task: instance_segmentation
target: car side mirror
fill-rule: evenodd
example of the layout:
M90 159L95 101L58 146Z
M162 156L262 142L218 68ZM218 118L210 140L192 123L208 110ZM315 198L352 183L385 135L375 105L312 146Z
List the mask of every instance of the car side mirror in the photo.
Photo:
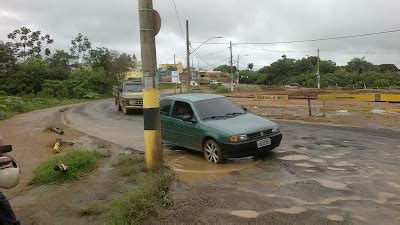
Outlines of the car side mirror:
M184 115L182 118L182 119L184 122L188 122L197 123L197 122L192 116L188 115Z
M243 106L242 109L247 112L249 110L247 108Z

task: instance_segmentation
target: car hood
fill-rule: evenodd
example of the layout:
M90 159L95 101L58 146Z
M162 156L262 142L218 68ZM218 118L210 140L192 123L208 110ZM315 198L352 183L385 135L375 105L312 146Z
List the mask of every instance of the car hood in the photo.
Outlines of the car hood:
M245 134L249 134L270 129L277 125L277 124L267 119L254 115L250 113L246 113L246 114L230 118L225 119L213 120L208 120L203 123L207 125L230 133L233 135Z
M129 99L138 98L142 98L143 95L142 92L125 92L121 94L121 97L124 98Z

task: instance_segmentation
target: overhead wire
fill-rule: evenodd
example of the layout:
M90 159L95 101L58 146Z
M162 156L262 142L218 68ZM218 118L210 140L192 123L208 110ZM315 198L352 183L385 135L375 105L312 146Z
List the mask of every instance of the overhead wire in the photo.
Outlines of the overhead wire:
M182 37L185 41L185 37L181 23L181 22L178 10L176 4L175 0L172 0L173 2L176 15L179 25L182 36Z

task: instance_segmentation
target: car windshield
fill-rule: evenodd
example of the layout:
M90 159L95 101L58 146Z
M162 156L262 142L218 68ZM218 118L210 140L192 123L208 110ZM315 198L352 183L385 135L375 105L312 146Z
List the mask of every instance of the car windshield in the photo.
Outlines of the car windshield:
M123 91L128 92L142 92L142 85L140 84L125 84L125 90Z
M233 102L228 98L226 97L221 97L223 98L218 98L205 100L197 102L195 104L197 111L201 120L218 119L222 119L236 116L241 115L246 113L246 111L241 108Z

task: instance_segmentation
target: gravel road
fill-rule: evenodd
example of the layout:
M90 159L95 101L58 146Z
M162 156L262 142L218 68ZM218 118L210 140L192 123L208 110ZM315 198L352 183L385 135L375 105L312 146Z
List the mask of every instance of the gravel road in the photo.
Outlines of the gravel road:
M400 163L400 133L389 130L340 127L284 121L277 121L284 135L283 141L280 147L264 159L246 159L228 163L224 165L209 165L203 160L201 155L190 151L165 150L167 164L176 169L179 179L174 185L172 193L175 204L163 216L164 223L244 224L248 223L263 224L400 224ZM132 149L143 150L143 118L139 115L126 116L116 110L111 99L72 107L63 116L66 124L82 132Z

